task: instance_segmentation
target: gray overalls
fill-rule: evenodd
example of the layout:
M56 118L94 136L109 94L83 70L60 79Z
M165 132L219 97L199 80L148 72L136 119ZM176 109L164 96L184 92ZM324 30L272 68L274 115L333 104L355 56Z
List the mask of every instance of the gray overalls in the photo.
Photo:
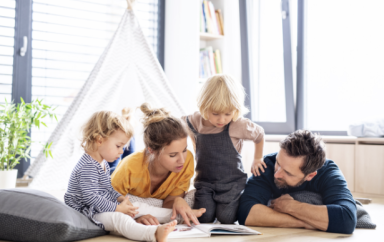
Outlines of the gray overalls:
M208 223L212 222L217 218L222 224L233 224L237 219L237 212L239 200L241 193L245 187L247 175L244 171L240 154L236 150L229 135L229 123L221 133L213 134L201 134L197 132L187 118L187 122L189 127L193 132L195 136L196 148L196 176L194 184L196 189L195 198L194 209L202 208L206 208L206 212L198 219L202 223Z

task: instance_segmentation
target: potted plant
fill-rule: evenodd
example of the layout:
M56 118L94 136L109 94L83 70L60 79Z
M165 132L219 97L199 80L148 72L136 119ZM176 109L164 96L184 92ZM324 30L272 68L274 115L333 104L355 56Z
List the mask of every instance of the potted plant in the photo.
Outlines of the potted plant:
M46 116L57 119L56 115L53 112L55 109L47 105L43 104L41 100L36 99L30 103L25 103L21 97L21 103L17 104L13 103L14 102L8 103L6 99L4 104L0 106L0 189L13 188L16 186L17 174L17 170L13 168L24 158L30 158L30 152L32 141L30 137L30 131L33 126L40 128L40 125L48 126L43 121ZM50 149L52 143L44 145L45 154L48 158L48 155L52 156Z

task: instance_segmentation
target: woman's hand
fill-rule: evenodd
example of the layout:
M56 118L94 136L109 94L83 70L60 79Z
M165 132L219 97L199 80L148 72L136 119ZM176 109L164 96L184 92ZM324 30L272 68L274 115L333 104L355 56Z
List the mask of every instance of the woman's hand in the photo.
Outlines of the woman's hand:
M158 225L160 224L157 219L153 216L149 214L148 215L144 215L136 219L135 219L137 223L140 223L144 225Z
M176 219L177 214L180 214L182 217L185 223L189 226L191 226L190 220L191 221L196 225L200 224L197 218L192 212L192 210L187 203L182 197L177 197L174 199L173 208L173 213L171 219Z
M263 158L259 159L254 159L253 163L251 167L251 172L252 172L254 176L260 176L261 174L261 170L264 174L265 170L263 169L268 167L267 166L266 164L263 160Z

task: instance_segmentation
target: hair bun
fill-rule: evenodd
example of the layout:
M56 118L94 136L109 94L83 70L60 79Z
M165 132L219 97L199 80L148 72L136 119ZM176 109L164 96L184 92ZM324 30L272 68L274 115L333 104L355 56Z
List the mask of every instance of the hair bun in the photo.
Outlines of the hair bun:
M130 108L130 107L126 107L122 109L122 117L128 121L130 121L131 118L133 113L133 109Z
M140 106L140 110L144 113L143 123L144 127L146 127L151 124L154 123L160 122L165 119L169 117L170 117L170 112L163 108L155 109L157 108L152 108L150 104L146 103L144 103Z

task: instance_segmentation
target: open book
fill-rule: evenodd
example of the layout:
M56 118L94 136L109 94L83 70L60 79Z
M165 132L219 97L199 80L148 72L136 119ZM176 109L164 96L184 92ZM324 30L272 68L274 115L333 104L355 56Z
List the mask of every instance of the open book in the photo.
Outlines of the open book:
M201 224L199 225L192 225L192 227L185 225L177 225L174 231L170 233L168 237L169 239L178 238L190 238L205 237L209 237L213 234L237 235L259 235L262 233L241 225L217 224Z

